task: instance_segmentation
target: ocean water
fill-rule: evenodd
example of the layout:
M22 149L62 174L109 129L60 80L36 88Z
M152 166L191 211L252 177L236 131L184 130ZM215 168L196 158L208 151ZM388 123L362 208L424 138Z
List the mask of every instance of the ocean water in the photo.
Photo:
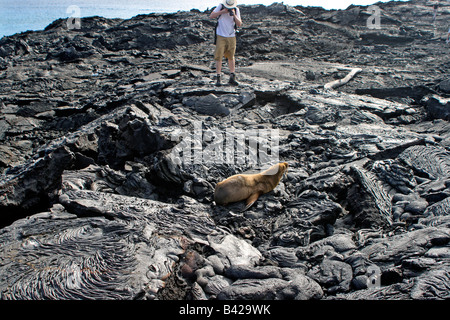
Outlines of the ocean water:
M189 0L185 2L166 0L89 0L0 0L0 37L30 30L42 30L52 22L58 18L78 17L101 16L109 18L130 18L139 14L146 14L154 12L175 12L179 10L185 11L194 8L198 8L205 11L208 7L207 3L214 5L215 1ZM80 8L73 10L73 6Z
M177 0L103 0L0 0L0 37L30 30L42 30L52 22L58 18L78 17L101 16L108 18L120 18L127 19L140 14L186 11L193 9L198 9L202 11L215 7L222 0L187 0L183 1ZM326 0L238 0L238 4L260 4L269 5L275 2L283 2L289 5L321 6L327 9L344 9L351 4L369 5L376 2L376 0L336 0L332 1Z

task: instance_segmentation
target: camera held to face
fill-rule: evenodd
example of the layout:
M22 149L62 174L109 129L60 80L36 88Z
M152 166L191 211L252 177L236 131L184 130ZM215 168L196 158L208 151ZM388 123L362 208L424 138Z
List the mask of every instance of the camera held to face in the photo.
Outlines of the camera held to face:
M228 11L230 15L230 16L234 16L234 11L232 11L237 9L235 8L229 8Z

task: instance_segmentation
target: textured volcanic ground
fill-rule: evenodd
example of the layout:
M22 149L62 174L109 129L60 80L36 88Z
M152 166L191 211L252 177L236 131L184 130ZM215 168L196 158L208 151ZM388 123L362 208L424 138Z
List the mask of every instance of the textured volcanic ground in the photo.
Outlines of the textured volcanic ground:
M292 7L281 4L240 7L244 23L238 36L237 77L240 85L215 87L213 32L214 23L207 12L197 11L142 15L126 20L95 17L81 19L81 28L68 30L66 20L56 20L43 31L27 32L0 39L0 299L157 299L161 300L244 299L371 299L450 299L450 46L446 43L450 9L450 3L441 0L437 20L433 21L433 2L417 1L380 3L380 29L368 28L374 13L362 5L332 11L311 7ZM247 211L243 201L224 206L214 203L214 185L231 175L263 169L273 162L287 162L290 169L273 191L261 196ZM348 83L335 87L326 85L343 78L357 70Z

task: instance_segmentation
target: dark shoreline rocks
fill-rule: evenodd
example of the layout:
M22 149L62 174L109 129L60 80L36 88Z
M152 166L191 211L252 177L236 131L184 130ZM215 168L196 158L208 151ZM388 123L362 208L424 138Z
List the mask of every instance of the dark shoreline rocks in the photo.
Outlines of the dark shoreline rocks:
M311 7L291 7L283 4L242 6L245 24L240 35L237 56L240 87L215 87L212 57L212 26L206 11L142 15L129 19L82 18L80 30L67 30L65 20L56 20L43 31L23 33L0 39L0 299L304 299L449 299L450 279L450 129L448 113L448 50L444 40L450 5L442 5L434 29L431 23L433 9L423 0L405 2L380 3L382 28L376 31L367 29L368 7L358 6L329 11ZM263 196L248 210L242 213L243 203L220 207L212 201L215 184L231 175L260 169L275 151L289 166L288 172L274 191ZM355 67L364 70L337 90L324 90L324 84L344 77ZM258 154L242 152L253 142L260 148ZM230 132L234 148L230 154L225 149ZM277 132L278 139L265 133Z

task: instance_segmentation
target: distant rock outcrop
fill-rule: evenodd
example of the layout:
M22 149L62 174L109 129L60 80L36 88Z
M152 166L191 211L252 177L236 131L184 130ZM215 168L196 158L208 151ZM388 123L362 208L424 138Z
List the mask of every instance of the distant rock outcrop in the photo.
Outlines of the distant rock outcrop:
M367 22L374 13L364 6L351 6L345 10L326 10L315 7L291 7L284 4L241 6L244 24L238 38L237 75L240 85L215 87L212 37L215 22L199 11L141 15L129 19L81 18L81 29L67 30L66 20L56 20L43 31L27 32L0 39L0 299L448 299L450 290L450 166L449 63L446 36L450 5L444 1L433 25L433 9L426 0L380 3L380 29L369 28ZM242 213L242 202L220 207L212 201L216 183L234 174L255 171L276 160L288 162L290 168L274 191L261 196L254 206Z

